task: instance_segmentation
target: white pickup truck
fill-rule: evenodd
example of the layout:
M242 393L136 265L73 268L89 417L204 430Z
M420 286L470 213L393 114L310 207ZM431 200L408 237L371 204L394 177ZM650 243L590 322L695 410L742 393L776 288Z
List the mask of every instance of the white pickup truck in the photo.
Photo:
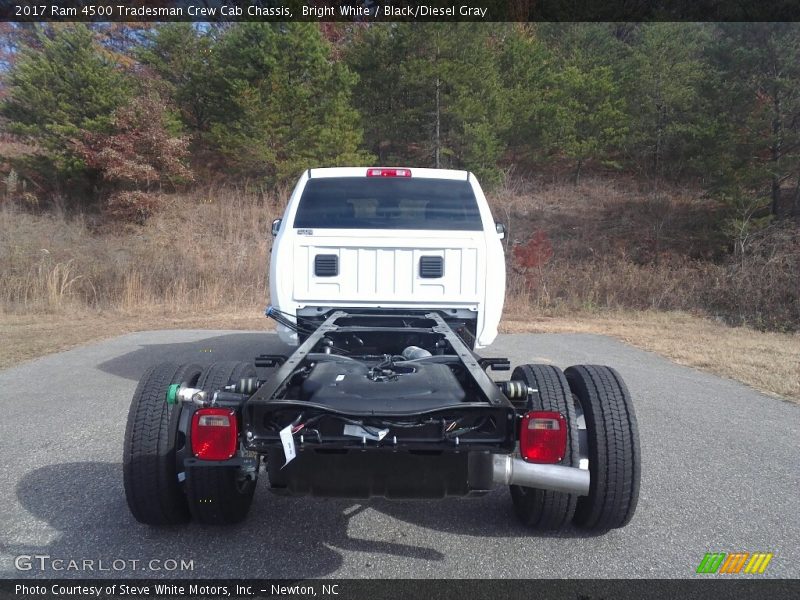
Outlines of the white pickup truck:
M505 236L502 224L495 224L483 192L475 176L465 171L432 169L370 168L347 167L310 169L303 174L292 193L283 218L275 221L272 228L276 236L271 259L270 294L275 308L300 318L317 319L336 309L378 309L387 313L419 309L435 309L466 323L471 347L487 347L496 337L505 295L505 264L501 239ZM279 324L277 330L286 343L297 343L297 333Z
M638 499L640 468L638 432L631 397L620 375L611 367L581 364L563 370L547 363L516 366L509 379L490 378L486 370L511 371L508 359L480 357L474 350L495 340L503 304L506 273L500 240L505 231L493 221L487 201L473 174L462 171L385 167L308 169L299 180L282 219L275 220L270 285L273 304L266 313L277 322L282 339L296 346L289 355L261 354L252 361L218 362L205 367L167 363L153 366L140 380L131 405L124 446L123 465L126 499L135 519L154 526L190 521L212 524L232 524L247 517L257 480L266 477L271 492L299 496L434 498L483 495L497 484L508 485L516 514L526 526L550 531L573 525L598 532L624 526L632 519Z

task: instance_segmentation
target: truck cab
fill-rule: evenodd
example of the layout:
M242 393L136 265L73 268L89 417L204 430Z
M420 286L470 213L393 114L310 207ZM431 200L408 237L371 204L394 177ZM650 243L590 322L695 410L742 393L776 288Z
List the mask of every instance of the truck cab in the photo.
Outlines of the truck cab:
M436 310L454 327L471 348L486 347L495 339L505 296L505 264L501 240L504 236L503 226L494 222L484 192L471 172L443 169L339 167L309 169L300 177L282 217L273 223L274 242L270 268L270 291L273 308L312 329L334 310L350 309L393 314ZM304 337L293 328L278 324L278 333L284 342L295 345Z

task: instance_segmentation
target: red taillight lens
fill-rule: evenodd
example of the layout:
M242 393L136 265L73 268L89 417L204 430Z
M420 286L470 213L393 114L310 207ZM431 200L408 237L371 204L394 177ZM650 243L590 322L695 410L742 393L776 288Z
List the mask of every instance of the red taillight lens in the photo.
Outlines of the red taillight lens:
M411 173L410 169L386 168L371 168L367 170L367 177L411 177Z
M201 408L194 413L192 421L191 438L192 451L195 457L205 460L226 460L233 457L236 453L238 444L238 428L235 412L229 409L219 408Z
M567 439L567 427L565 417L558 412L552 411L533 411L528 413L523 417L520 427L520 452L523 459L528 462L551 464L557 463L565 456Z

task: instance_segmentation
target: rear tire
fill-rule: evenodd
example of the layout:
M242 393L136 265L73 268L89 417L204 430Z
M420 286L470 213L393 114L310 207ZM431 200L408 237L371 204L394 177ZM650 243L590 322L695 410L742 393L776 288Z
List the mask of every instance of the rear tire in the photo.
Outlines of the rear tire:
M622 378L614 369L604 366L580 365L567 368L565 374L576 400L581 406L585 416L588 442L589 467L591 479L589 496L579 497L573 521L577 526L600 532L625 526L631 519L636 509L640 484L640 448L637 423L630 394Z
M185 488L189 509L193 518L200 523L211 525L228 525L237 523L245 519L251 506L256 484L257 471L254 478L246 477L239 467L202 467L194 466L186 469L186 477ZM243 378L256 376L255 368L252 364L240 362L219 362L213 364L203 371L198 382L198 387L210 392L218 390Z
M127 503L132 514L141 523L160 526L181 524L189 521L190 515L185 497L178 482L176 459L176 435L181 406L166 404L166 393L169 385L177 383L194 386L201 372L200 366L165 363L150 368L141 378L133 397L127 421L123 454L123 480Z
M578 435L575 414L571 398L570 389L562 371L557 367L549 365L522 365L513 370L512 379L525 381L529 387L540 390L526 406L526 411L536 410L557 411L564 415L568 429L567 447L565 455L560 464L566 466L578 466ZM572 518L576 507L577 495L512 485L510 491L516 514L520 521L531 528L547 531L557 530L567 525Z

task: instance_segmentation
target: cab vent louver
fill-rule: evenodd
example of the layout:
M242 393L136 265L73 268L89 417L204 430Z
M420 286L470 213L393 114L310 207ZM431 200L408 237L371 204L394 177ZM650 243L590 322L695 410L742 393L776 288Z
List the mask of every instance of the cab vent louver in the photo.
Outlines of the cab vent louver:
M443 257L439 256L424 256L420 258L419 269L420 278L441 278L443 275Z
M331 277L339 275L338 262L338 256L334 254L320 254L315 256L314 271L316 276L325 277Z

